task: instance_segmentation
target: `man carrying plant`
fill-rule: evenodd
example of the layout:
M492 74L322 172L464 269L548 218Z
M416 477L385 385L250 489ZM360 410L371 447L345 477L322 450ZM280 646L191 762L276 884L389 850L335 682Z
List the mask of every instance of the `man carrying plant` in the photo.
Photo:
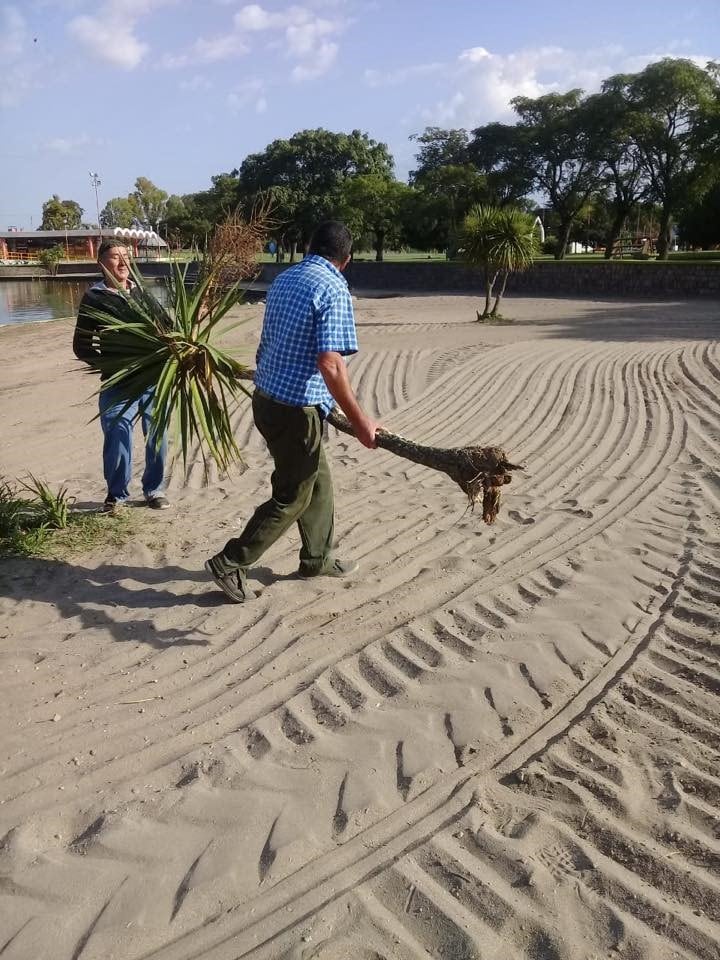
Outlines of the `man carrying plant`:
M134 423L140 418L145 439L145 468L142 478L142 488L148 507L165 510L170 504L162 492L167 446L166 436L158 448L151 426L153 389L148 389L130 403L119 399L112 388L99 393L100 420L104 438L103 451L103 469L108 492L103 507L105 512L113 513L128 500L132 469L132 436ZM97 257L105 278L87 290L80 304L73 340L73 350L77 358L99 370L102 353L102 314L111 319L122 319L122 299L134 296L127 250L120 240L106 239L100 245ZM107 378L101 371L101 379Z
M317 227L304 260L281 273L269 289L257 358L253 402L254 421L267 443L275 468L271 478L271 498L258 507L239 537L229 540L221 552L206 561L205 567L230 600L241 603L253 597L246 584L246 572L275 541L297 522L301 540L299 576L306 579L321 576L342 577L358 568L356 563L336 558L332 552L334 528L334 503L332 479L322 444L323 420L336 404L345 412L360 443L374 449L378 423L363 412L351 387L343 358L358 351L351 295L342 273L350 259L352 238L344 224L331 220Z

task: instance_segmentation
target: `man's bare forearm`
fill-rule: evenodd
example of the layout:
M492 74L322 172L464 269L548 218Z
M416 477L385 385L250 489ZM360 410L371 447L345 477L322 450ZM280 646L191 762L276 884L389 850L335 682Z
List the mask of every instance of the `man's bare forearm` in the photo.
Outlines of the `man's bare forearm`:
M340 353L330 352L323 352L318 355L318 367L333 398L343 411L352 425L357 437L364 446L375 447L375 435L378 425L374 420L366 415L358 402L350 383L345 363Z

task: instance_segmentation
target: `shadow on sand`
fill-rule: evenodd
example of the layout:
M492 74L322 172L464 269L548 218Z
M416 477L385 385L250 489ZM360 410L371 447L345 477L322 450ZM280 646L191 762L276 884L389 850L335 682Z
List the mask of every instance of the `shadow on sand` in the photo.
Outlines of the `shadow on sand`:
M669 341L675 340L694 341L717 339L720 334L720 302L708 299L679 301L629 301L600 300L578 302L578 311L570 319L567 315L556 318L546 315L542 320L534 321L522 316L515 321L518 327L528 323L553 328L547 332L548 337L605 342ZM513 317L513 301L509 297L506 305L503 301L504 312Z
M142 642L159 649L172 645L207 646L210 641L189 636L189 631L172 628L161 630L153 623L152 611L182 606L215 607L225 602L223 595L213 587L204 571L191 571L174 565L157 569L109 564L101 564L93 568L54 559L23 559L13 558L0 560L0 598L21 602L26 600L48 604L56 608L64 619L79 619L81 629L105 629L118 642ZM163 585L181 580L207 584L209 592L200 594L190 591L185 595L163 589ZM129 611L131 615L118 620L113 614L119 608ZM143 611L145 615L139 619L132 618L132 611Z

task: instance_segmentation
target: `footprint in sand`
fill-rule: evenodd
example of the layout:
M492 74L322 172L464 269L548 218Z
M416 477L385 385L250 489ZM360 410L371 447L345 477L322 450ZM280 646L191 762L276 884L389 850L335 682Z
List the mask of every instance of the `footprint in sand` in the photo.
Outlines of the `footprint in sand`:
M575 499L569 499L562 501L562 505L559 509L564 512L586 519L592 519L593 515L592 511L583 508L579 506L579 502Z
M515 522L524 525L532 524L535 523L535 518L533 517L523 515L519 511L515 510L509 510L508 513L508 517Z

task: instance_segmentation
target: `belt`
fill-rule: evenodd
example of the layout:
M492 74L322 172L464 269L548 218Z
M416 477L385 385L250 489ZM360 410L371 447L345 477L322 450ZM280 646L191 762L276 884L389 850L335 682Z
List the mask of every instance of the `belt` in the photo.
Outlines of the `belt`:
M274 397L273 397L257 386L254 389L254 393L264 400L293 409L302 410L312 408L316 409L319 415L321 420L325 419L327 415L320 404L311 404L303 405L289 404Z

